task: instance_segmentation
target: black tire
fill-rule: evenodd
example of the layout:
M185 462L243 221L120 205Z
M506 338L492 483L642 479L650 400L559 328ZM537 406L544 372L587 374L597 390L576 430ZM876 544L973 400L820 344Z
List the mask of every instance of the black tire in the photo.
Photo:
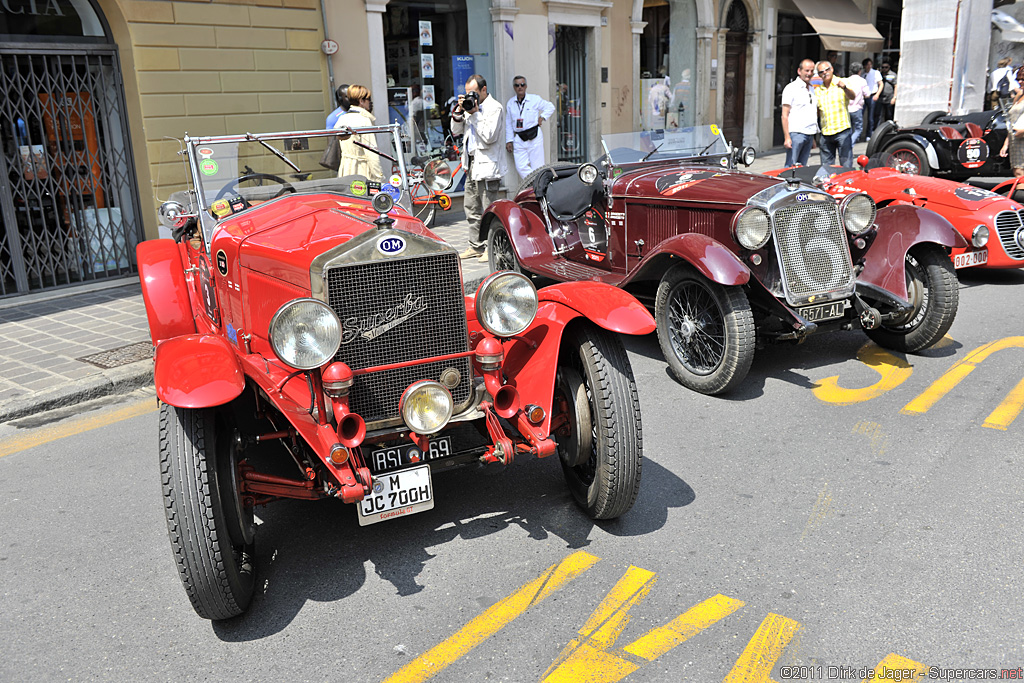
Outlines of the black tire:
M933 244L921 244L911 248L906 257L906 276L909 300L914 304L913 310L901 320L883 323L882 327L865 331L869 338L882 347L909 353L914 353L930 347L944 337L953 323L958 307L958 280L950 258L940 246Z
M523 180L516 192L517 197L524 189L532 186L537 176L546 169L558 170L568 168L578 168L580 164L568 162L555 162L555 163L544 166L533 171Z
M697 392L712 395L729 391L741 383L749 371L755 351L756 331L750 305L744 290L738 286L724 286L709 280L685 267L678 267L666 272L659 285L655 302L655 313L659 343L673 373L680 383Z
M614 519L629 511L637 498L641 481L642 447L640 404L630 363L620 339L608 331L589 324L575 325L563 338L555 391L553 414L561 423L555 432L562 469L572 496L592 519Z
M436 200L426 203L420 204L412 203L413 214L418 219L428 228L432 226L436 213L437 205ZM413 188L411 195L411 201L423 201L433 198L433 193L422 183L420 183Z
M251 507L245 510L238 495L236 451L234 433L224 415L211 409L187 409L161 404L159 429L161 473L168 532L181 581L196 613L206 619L219 620L237 616L247 609L254 590L254 530Z
M525 273L517 259L515 251L505 227L496 219L492 224L487 239L488 266L492 272L500 270L510 271L518 273Z
M945 117L949 115L946 111L941 110L937 110L929 113L922 119L921 125L930 125L936 122L940 118Z
M921 146L914 142L906 140L901 140L887 145L882 153L884 165L895 169L902 163L904 172L924 176L930 176L932 171L925 152Z

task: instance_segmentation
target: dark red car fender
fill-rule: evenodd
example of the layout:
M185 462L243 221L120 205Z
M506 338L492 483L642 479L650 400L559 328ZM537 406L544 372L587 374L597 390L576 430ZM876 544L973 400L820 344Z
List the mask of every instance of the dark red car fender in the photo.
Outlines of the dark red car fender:
M160 400L174 406L184 408L203 408L223 405L233 400L241 394L245 386L245 376L234 350L223 337L212 335L193 334L173 338L161 343L156 347L154 377L157 394Z
M551 260L551 240L540 217L511 200L494 201L487 209L480 222L481 230L480 239L486 239L488 230L495 220L499 221L506 229L513 247L521 263L528 267L531 259L542 256L546 262Z
M661 242L648 254L642 260L629 280L649 279L652 271L664 271L666 257L673 256L682 259L694 267L705 277L725 286L744 285L750 280L751 274L750 269L727 247L713 238L697 233L687 233L672 237ZM658 272L657 277L662 275Z
M858 276L858 282L864 282L880 287L905 300L907 296L904 265L907 252L916 244L933 243L949 248L963 248L968 244L949 221L933 211L919 207L900 204L879 209L876 216L877 234L865 257L864 271Z
M171 338L195 333L196 329L180 252L177 243L170 239L157 239L142 242L137 245L137 261L139 266L141 287L153 345Z
M638 335L648 334L656 329L656 323L647 309L632 295L619 288L604 283L591 281L562 282L538 290L538 297L542 308L546 302L556 302L587 318L604 329L619 333Z

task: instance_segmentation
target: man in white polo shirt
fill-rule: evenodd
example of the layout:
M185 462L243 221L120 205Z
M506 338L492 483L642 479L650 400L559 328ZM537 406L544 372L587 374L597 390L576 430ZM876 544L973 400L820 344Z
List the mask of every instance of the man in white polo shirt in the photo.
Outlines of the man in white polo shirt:
M513 78L514 96L508 100L505 111L506 133L506 150L513 155L517 171L521 178L525 178L533 171L545 165L545 152L544 139L540 126L555 113L555 105L536 95L527 93L527 83L524 76L518 75Z
M810 82L815 66L813 60L805 59L800 64L797 71L797 78L785 87L782 94L782 111L781 118L786 154L785 166L789 167L796 164L807 165L814 136L818 131L818 113L816 97Z

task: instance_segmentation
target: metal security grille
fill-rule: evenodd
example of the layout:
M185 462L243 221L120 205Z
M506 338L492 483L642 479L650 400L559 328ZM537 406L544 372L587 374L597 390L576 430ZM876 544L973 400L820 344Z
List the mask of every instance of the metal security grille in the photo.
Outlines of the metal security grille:
M556 68L558 87L557 97L558 135L558 160L579 163L586 161L588 145L586 135L586 123L585 118L587 110L586 92L588 87L586 68L586 29L572 26L556 26Z
M435 255L348 265L329 269L326 279L329 305L335 310L343 325L343 343L336 358L354 370L467 351L469 342L458 257L453 251ZM468 400L472 384L470 358L461 358L358 376L350 392L351 407L369 423L398 418L398 403L403 392L414 380L438 379L445 368L456 368L463 379L451 392L456 406Z
M852 263L844 229L836 206L830 202L785 206L773 214L772 220L781 260L782 271L788 295L794 300L790 303L804 303L809 296L829 293L851 288L853 282Z
M7 44L0 51L0 179L0 216L4 231L0 244L0 297L135 273L134 249L142 234L133 161L116 49L105 46L67 47Z
M995 221L996 229L1001 243L1008 256L1015 259L1024 259L1024 249L1017 239L1018 232L1024 229L1024 218L1020 212L1004 211L997 214Z

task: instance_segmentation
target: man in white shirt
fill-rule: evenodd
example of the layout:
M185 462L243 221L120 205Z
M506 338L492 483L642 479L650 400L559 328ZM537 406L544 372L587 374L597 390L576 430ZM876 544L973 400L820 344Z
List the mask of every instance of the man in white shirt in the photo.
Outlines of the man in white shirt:
M862 66L855 63L850 66L850 76L845 79L846 84L853 90L856 95L854 99L849 101L848 109L853 131L851 143L859 142L864 126L864 113L865 99L869 96L869 92L866 80L860 76Z
M483 209L497 200L501 179L506 173L506 150L500 145L505 127L503 106L494 98L489 96L485 79L479 74L471 75L465 85L466 95L459 95L457 112L453 114L451 128L454 135L463 135L462 154L462 164L466 175L464 201L465 214L469 225L469 248L460 254L461 259L476 258L486 262L486 243L481 238L479 227Z
M813 60L805 59L798 66L797 78L785 87L782 94L782 110L781 119L784 136L784 144L787 150L785 164L788 167L796 164L807 165L812 145L813 137L818 131L818 113L816 97L810 82L815 66Z
M879 71L873 67L873 61L869 58L865 58L862 62L862 76L865 80L867 84L868 92L865 102L865 112L864 131L865 139L869 139L876 125L878 105L875 96L877 94L882 77Z
M524 76L518 75L513 78L513 87L515 94L506 105L505 130L506 150L513 155L517 172L521 178L525 178L533 171L545 165L545 147L541 125L555 113L555 105L536 95L527 93L527 83Z
M1005 112L1012 102L1011 97L1016 91L1020 90L1020 86L1015 76L1015 72L1012 67L1010 58L1003 58L998 61L997 68L993 69L990 75L991 108L998 108L1002 105ZM1006 78L1005 93L1002 84L1004 76Z

